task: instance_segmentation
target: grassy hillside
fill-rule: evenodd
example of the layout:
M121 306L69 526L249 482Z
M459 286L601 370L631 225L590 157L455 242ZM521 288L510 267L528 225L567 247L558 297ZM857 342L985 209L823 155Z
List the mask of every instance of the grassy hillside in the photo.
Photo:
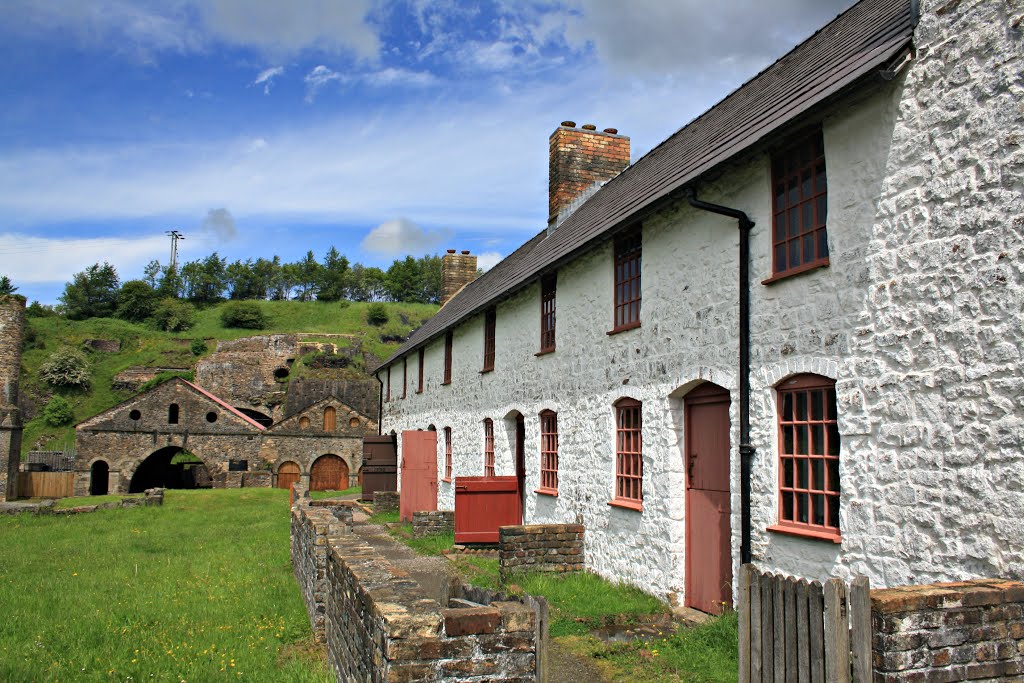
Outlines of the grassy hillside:
M74 437L72 427L49 427L42 420L42 409L54 394L61 394L72 403L75 424L94 415L129 397L131 392L113 390L111 383L116 374L132 366L161 367L193 367L198 359L213 352L217 341L263 334L292 333L353 334L361 340L362 348L382 360L397 347L398 342L382 343L381 336L405 337L436 311L433 305L393 303L384 304L389 314L389 321L380 327L366 325L366 310L369 304L280 301L258 302L270 322L265 330L225 329L220 322L221 304L200 311L193 329L180 333L165 333L144 325L113 319L94 319L73 322L59 317L29 318L22 364L21 391L28 408L22 450L51 449L59 450ZM39 368L53 352L65 346L82 349L89 339L119 340L121 344L120 352L108 353L86 350L90 365L91 385L88 390L55 389L39 379ZM191 347L193 339L204 339L209 350L199 356L192 355Z

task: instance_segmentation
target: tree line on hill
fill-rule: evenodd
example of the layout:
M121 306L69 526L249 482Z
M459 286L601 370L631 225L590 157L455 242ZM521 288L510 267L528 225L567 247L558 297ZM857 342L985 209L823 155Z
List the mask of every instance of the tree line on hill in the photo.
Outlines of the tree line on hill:
M441 257L436 255L396 259L387 270L358 263L352 264L332 246L320 263L311 250L295 263L285 263L278 257L228 261L215 252L207 257L187 262L178 267L165 266L154 260L145 267L143 278L121 282L114 266L107 262L97 263L74 275L65 287L55 311L75 320L99 317L117 317L136 322L154 319L158 327L169 330L182 329L177 318L189 315L186 305L203 306L229 300L271 300L439 303L441 292ZM29 314L46 314L36 302Z

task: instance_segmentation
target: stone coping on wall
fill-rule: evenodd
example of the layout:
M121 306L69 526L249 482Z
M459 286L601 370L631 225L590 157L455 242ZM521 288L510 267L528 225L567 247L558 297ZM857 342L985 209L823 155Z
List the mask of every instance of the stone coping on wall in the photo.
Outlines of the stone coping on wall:
M339 681L538 681L537 673L546 631L547 609L542 600L483 591L441 578L429 587L422 584L408 567L412 551L389 536L382 526L358 524L348 532L334 522L332 509L312 505L308 498L298 497L292 511L293 554L324 550L326 568L322 576L314 563L300 556L293 559L305 600L320 596L323 604L322 630L327 643L328 659ZM318 613L318 608L310 605L311 617ZM306 537L296 544L296 536ZM439 558L419 558L429 562Z

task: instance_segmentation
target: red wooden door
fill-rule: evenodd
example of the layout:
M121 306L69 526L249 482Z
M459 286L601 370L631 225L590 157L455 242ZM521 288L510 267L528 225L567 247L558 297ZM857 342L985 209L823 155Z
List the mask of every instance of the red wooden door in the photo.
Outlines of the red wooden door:
M312 466L310 476L310 490L344 490L348 488L349 476L348 466L342 458L336 455L328 454L319 457Z
M714 384L707 383L690 392L684 399L685 415L687 484L686 499L686 605L708 613L720 614L726 606L732 606L732 575L730 517L730 433L729 410L730 400L728 391Z
M279 468L278 473L277 488L288 489L295 483L299 481L300 475L299 465L294 462L285 462Z
M499 539L499 526L520 525L522 514L519 482L515 476L492 477L457 477L455 484L455 543L497 543Z
M400 508L400 518L404 521L411 521L413 512L418 511L433 511L437 509L437 454L436 431L402 431Z

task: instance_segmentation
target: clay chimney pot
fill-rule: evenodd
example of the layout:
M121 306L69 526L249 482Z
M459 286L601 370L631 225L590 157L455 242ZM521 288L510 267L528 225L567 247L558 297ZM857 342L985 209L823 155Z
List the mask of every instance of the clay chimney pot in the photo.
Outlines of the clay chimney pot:
M447 253L451 254L455 254L457 250L453 249L447 249Z
M596 129L596 125L592 124L585 124L581 127L585 130L595 131Z
M574 121L570 121L566 120L568 121L562 121L560 125L564 127L575 128L576 124Z

